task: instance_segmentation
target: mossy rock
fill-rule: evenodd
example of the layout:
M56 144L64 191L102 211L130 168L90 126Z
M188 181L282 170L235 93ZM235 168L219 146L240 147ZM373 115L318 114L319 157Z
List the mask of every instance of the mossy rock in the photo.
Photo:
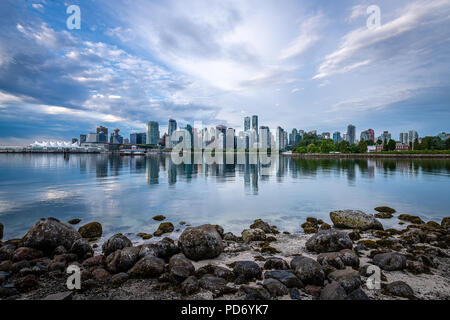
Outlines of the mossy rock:
M429 221L425 224L428 226L432 228L433 229L441 230L442 228L442 226L438 223L434 221Z
M370 240L362 240L358 241L358 244L363 244L366 248L373 249L377 249L379 246L376 241Z
M372 235L379 238L388 237L389 235L390 234L386 231L382 230L376 230L372 232Z
M160 221L162 221L166 219L167 218L163 215L157 215L153 217L153 220Z
M142 238L143 240L147 240L152 238L153 236L151 234L143 233L138 233L137 236Z
M290 235L290 232L286 231L284 231L283 234L288 235Z
M318 232L318 228L316 227L304 227L303 230L304 228L304 233L307 234L314 234Z
M357 241L361 239L361 236L359 230L355 230L351 232L348 235L352 241Z
M276 249L276 248L269 246L263 246L262 248L261 246L260 252L263 253L276 254L281 252Z
M392 214L396 212L396 210L392 208L385 206L379 206L381 207L376 207L374 210L381 213L388 213Z
M446 217L442 219L441 226L444 228L450 228L450 217Z
M328 230L332 228L331 225L327 224L328 223L323 222L320 227L320 230Z
M374 215L376 218L383 219L389 219L393 217L393 214L388 212L380 212Z
M308 222L312 224L313 225L317 226L319 224L319 220L315 218L311 217L307 217L306 220Z
M266 241L269 242L274 242L278 240L276 238L272 236L268 236L267 238L266 236Z
M388 239L380 239L382 240L377 240L376 243L379 247L389 248L390 249L401 249L401 246L395 241Z
M398 219L409 222L415 224L424 224L424 222L420 217L407 214L402 214L398 216Z
M100 238L102 235L102 225L98 222L92 222L87 224L80 227L78 231L83 238L89 239L93 239Z
M72 219L68 221L69 224L74 225L78 224L83 220L76 218L74 219Z
M159 237L166 233L168 233L173 232L174 228L173 224L170 222L163 222L165 223L161 223L158 228L154 233L153 235Z
M187 223L184 221L179 222L180 225L185 225Z

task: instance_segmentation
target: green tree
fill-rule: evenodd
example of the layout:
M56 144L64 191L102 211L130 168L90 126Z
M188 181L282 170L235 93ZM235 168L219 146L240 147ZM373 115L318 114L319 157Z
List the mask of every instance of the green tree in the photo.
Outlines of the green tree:
M394 151L396 148L396 141L392 139L388 141L387 147L388 151Z
M367 152L367 148L368 144L366 141L363 140L359 142L359 145L358 143L356 150L357 148L357 153L365 153Z

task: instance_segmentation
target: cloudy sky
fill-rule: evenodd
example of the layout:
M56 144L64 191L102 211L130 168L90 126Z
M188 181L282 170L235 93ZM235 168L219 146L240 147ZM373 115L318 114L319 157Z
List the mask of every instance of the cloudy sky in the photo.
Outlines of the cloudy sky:
M0 144L22 144L45 139L69 139L95 130L97 124L119 129L127 137L132 131L143 131L147 121L156 119L166 131L168 118L174 118L182 125L201 121L206 126L222 124L238 129L243 127L243 118L247 115L259 114L261 125L309 130L344 132L349 123L355 124L358 132L370 128L375 129L377 137L383 130L390 130L396 138L404 130L415 129L422 136L450 130L450 0L391 1L251 0L160 0L84 0L50 1L1 0L0 8ZM66 12L69 5L78 5L81 10L81 30L68 30L66 23L69 16ZM381 26L372 30L367 27L367 7L377 5L381 11Z

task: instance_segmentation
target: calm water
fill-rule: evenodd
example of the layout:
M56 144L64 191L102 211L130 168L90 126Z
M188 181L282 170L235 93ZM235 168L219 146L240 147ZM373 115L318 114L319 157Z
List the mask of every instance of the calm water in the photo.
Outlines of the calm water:
M373 207L387 205L397 209L398 213L408 213L437 221L450 214L450 161L436 160L301 160L282 157L270 168L264 168L260 165L174 165L169 156L127 157L100 155L71 155L66 158L62 155L40 154L0 154L0 220L5 226L4 239L20 237L41 217L55 217L64 221L74 218L82 218L84 223L98 221L103 224L105 237L118 232L133 234L140 232L152 233L159 224L151 219L154 215L163 214L176 225L182 220L191 224L214 223L220 224L228 231L239 233L256 218L262 218L277 226L283 231L298 232L306 217L313 216L329 221L329 211L337 209L360 209L373 214ZM397 226L398 219L383 221L386 226Z

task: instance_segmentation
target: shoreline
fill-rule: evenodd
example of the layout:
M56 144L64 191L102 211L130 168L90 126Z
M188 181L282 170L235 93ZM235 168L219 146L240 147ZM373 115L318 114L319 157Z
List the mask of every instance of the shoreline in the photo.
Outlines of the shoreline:
M236 236L217 225L186 227L178 240L166 238L174 230L171 222L161 222L158 235L151 235L152 239L135 246L125 235L118 234L111 237L99 248L83 237L94 234L98 223L90 223L77 230L73 227L54 218L42 219L21 239L13 239L0 243L0 299L58 300L63 299L83 300L170 299L283 300L378 300L427 299L450 300L450 252L449 248L450 218L444 218L441 223L423 221L418 217L403 215L402 219L407 227L402 230L390 229L384 230L377 219L360 211L346 210L329 213L334 226L310 217L302 226L305 233L289 234L259 219ZM66 267L75 265L81 268L81 290L69 291L66 286ZM368 265L375 265L381 268L381 287L377 289L368 288ZM44 235L45 247L39 237L48 226L54 227L50 233ZM49 242L55 248L48 251ZM320 242L321 237L329 240ZM387 218L388 214L378 215Z
M308 158L312 159L325 158L343 158L368 159L372 158L385 159L399 158L406 159L450 159L450 154L390 154L386 154L368 153L366 154L280 154L283 156L294 158Z

